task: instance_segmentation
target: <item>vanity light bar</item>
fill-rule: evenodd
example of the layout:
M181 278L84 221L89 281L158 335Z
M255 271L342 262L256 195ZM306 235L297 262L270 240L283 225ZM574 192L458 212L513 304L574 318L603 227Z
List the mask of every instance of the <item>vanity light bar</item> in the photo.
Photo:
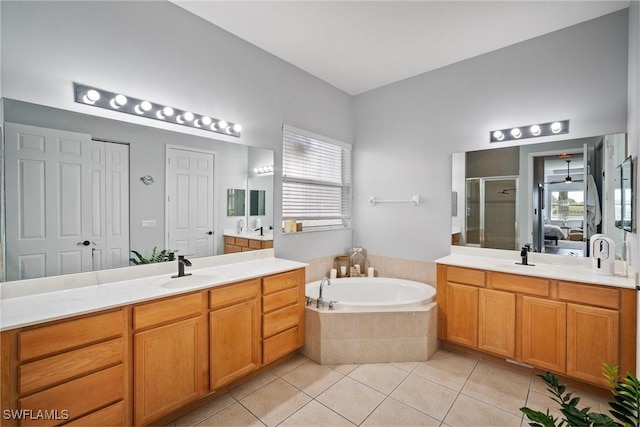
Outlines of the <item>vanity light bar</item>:
M186 111L140 99L80 84L74 83L75 102L153 119L236 137L241 137L241 125Z
M273 174L274 170L274 166L272 165L264 165L266 166L262 166L254 168L254 172L259 175Z
M563 134L569 133L569 120L564 120L562 121L556 121L547 123L524 126L498 130L494 130L490 132L490 142L501 142L521 139Z

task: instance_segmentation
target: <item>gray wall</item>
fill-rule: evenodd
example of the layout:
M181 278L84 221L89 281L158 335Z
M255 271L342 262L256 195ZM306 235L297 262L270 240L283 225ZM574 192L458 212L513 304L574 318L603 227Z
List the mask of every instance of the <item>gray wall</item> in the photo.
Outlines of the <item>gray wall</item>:
M564 119L571 119L571 133L562 137L536 138L533 143L623 132L627 131L627 100L628 18L625 10L430 72L359 95L355 97L356 141L354 172L354 245L365 247L372 254L431 261L449 252L450 230L451 152L490 148L489 130ZM403 205L370 206L367 201L369 196L394 199L407 198L412 194L420 194L424 202L418 207Z
M168 2L163 1L123 2L99 1L7 2L1 4L1 94L8 98L137 123L150 125L149 120L73 103L72 82L79 82L184 109L243 124L242 139L226 138L242 144L275 150L275 167L280 168L282 161L282 123L287 124L350 143L353 130L352 98L345 93ZM305 260L342 252L351 245L351 230L344 230L296 236L275 234L276 255L295 260ZM207 137L225 140L224 136L155 121L151 125ZM274 206L281 206L281 190L276 190ZM281 224L281 213L279 209L274 212L274 224ZM275 189L281 188L281 178L276 174Z

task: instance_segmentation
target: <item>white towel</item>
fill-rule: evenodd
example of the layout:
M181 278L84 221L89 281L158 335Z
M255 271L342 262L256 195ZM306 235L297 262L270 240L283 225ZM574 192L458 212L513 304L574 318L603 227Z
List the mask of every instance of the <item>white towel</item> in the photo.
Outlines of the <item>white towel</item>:
M587 238L596 233L597 226L601 221L601 216L600 203L597 188L593 176L589 174L587 177L587 193L586 197L587 221Z

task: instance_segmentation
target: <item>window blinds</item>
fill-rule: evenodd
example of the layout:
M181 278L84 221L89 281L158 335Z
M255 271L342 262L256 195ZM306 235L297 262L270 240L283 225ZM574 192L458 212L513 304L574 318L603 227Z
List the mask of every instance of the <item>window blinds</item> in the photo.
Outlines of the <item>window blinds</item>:
M294 219L303 223L303 227L350 227L351 207L351 146L286 126L283 131L283 220Z

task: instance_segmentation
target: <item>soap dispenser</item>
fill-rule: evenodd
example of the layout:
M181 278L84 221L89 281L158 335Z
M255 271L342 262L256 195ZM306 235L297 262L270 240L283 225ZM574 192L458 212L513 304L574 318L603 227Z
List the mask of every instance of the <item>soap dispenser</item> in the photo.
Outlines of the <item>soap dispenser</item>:
M590 245L592 261L592 269L594 273L604 275L615 275L615 244L613 240L601 234L595 234L590 239Z

